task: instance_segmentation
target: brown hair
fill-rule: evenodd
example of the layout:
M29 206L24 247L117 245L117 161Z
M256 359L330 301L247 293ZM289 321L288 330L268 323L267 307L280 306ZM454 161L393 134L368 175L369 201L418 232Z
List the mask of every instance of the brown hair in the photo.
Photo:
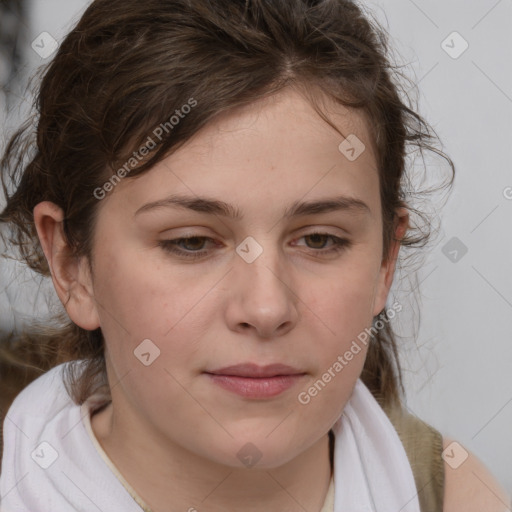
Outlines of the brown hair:
M50 272L34 227L33 210L40 201L52 201L64 210L63 230L76 256L90 257L98 200L94 194L173 113L193 97L199 106L190 110L176 125L163 132L154 149L129 170L128 180L148 170L221 113L272 94L288 86L299 87L315 104L319 91L343 105L356 109L366 117L377 154L383 218L384 257L393 235L397 208L407 205L404 191L407 144L437 152L454 168L450 159L429 143L436 137L427 123L400 96L401 84L394 78L403 77L390 60L387 33L351 0L255 0L239 1L203 0L95 0L60 46L56 56L45 71L37 96L37 114L11 138L1 162L3 184L7 203L0 220L10 226L9 240L30 268L47 277ZM68 321L66 325L34 335L38 345L52 347L51 354L38 361L41 372L64 360L86 360L86 365L70 365L67 381L71 396L80 404L99 386L105 384L104 340L100 329L89 332ZM372 337L361 378L383 406L399 402L403 387L395 337L384 313L385 326ZM422 245L429 239L428 221L427 228L412 224L401 245ZM316 105L317 111L332 127L336 128Z

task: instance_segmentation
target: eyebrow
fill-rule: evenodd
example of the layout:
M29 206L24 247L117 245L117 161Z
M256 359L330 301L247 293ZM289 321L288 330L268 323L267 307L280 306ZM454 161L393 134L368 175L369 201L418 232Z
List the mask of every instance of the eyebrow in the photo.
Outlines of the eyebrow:
M212 199L205 197L197 197L173 195L163 199L145 204L136 211L134 216L162 207L188 209L196 212L222 216L236 220L242 220L243 216L240 210L232 205L223 201ZM305 201L296 201L285 210L283 217L290 218L339 211L370 213L370 209L367 204L358 199L344 196L338 196L320 200L304 202Z

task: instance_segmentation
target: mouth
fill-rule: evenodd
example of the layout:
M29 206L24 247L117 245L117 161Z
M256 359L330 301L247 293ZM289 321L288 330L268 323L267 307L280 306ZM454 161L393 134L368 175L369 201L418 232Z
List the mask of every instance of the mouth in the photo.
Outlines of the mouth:
M276 364L264 366L259 366L252 363L245 363L205 372L211 381L224 389L237 394L246 398L261 399L274 397L282 393L293 386L306 375L306 372L300 370L283 364Z
M217 375L252 378L266 378L282 376L301 375L305 374L306 372L300 370L284 364L275 364L264 366L260 366L253 363L243 363L215 370L207 371L206 373Z

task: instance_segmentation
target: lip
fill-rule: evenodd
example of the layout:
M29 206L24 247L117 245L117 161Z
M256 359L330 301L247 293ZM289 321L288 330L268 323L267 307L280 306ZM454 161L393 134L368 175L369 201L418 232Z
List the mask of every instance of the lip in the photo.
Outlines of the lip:
M281 364L274 364L265 366L261 366L251 363L245 363L226 367L221 369L205 372L212 381L214 383L227 390L247 398L270 398L279 395L297 383L305 374L305 372L289 366Z
M304 374L305 372L284 364L274 364L262 366L252 363L242 363L211 371L205 372L210 374L219 375L243 377L256 378L297 375Z

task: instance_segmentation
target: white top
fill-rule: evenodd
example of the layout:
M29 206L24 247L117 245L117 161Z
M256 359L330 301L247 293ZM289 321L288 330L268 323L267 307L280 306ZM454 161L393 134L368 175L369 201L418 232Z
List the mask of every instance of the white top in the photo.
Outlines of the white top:
M105 402L100 396L94 396L81 406L74 404L64 387L62 373L64 365L60 365L40 377L20 393L9 410L4 423L4 449L0 479L0 512L67 512L71 511L138 512L150 510L116 468L94 436L90 422L91 413ZM362 381L358 379L351 397L342 415L333 427L335 441L333 478L321 512L388 512L395 509L404 512L420 512L412 471L402 444L392 424Z

